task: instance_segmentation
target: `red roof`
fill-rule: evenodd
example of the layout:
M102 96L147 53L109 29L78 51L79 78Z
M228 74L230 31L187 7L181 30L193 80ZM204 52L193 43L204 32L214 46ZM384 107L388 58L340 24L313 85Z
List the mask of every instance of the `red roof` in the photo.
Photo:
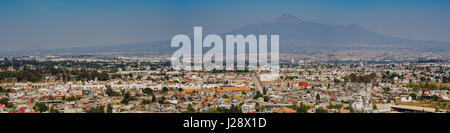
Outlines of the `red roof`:
M300 81L299 86L305 87L309 85L309 83L307 82L301 82Z

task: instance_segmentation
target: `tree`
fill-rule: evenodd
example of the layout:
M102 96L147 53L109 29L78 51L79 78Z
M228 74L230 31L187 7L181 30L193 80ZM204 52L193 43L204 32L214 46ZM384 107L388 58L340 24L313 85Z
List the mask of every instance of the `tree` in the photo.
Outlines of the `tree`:
M317 93L316 96L316 100L320 100L321 98L319 93Z
M68 102L72 101L76 101L78 99L74 96L70 96L70 97L63 99L66 101L70 101Z
M37 106L35 106L34 109L35 113L36 112L40 111L39 107Z
M267 96L265 96L263 97L265 102L267 102L271 99Z
M343 108L348 110L352 113L356 112L355 111L355 109L350 105Z
M113 109L110 103L109 105L108 103L107 108L107 113L113 113Z
M85 112L89 113L105 113L104 106L103 105L99 105L99 106L92 108L91 108Z
M240 106L237 106L232 104L230 109L224 108L223 107L217 108L217 112L222 113L242 113L242 110Z
M334 104L330 103L327 107L329 109L334 109L339 110L344 106L341 104Z
M315 113L328 113L328 110L323 108L319 108L315 110Z
M136 99L128 93L129 92L126 92L123 97L121 103L126 105L127 103L128 105L129 101L132 101Z
M6 104L4 105L8 104L9 100L8 98L1 98L0 100L0 104Z
M43 112L47 111L49 109L47 105L43 103L38 103L36 104L35 104L34 108L36 112L38 111L42 113Z
M105 93L109 96L120 96L120 93L117 92L112 90L111 86L107 85L106 84L106 88L107 88Z
M152 98L151 102L153 103L156 102L156 98L152 93Z
M133 74L131 73L129 73L128 76L131 80L133 78Z
M434 95L431 97L433 101L438 101L439 97L436 95Z
M0 93L5 93L6 91L1 85L0 88Z
M300 106L296 107L293 108L295 109L297 113L309 113L306 111L310 109L310 107L302 103L300 103Z
M166 99L165 97L160 97L162 98L159 98L158 102L161 104L164 104Z
M253 98L256 99L257 99L263 96L258 90Z
M54 107L53 105L50 109L50 113L60 113L60 111L59 110L54 108Z
M390 88L389 87L385 87L383 88L384 92L384 93L388 94L390 90Z
M150 88L145 88L144 90L143 88L143 93L148 95L149 96L153 94L153 90Z
M182 113L196 113L196 110L191 106L193 105L189 104L187 111L183 111Z
M144 77L142 75L138 75L137 78L139 80L140 80Z
M143 105L146 105L151 103L151 100L147 100L145 99L141 101L142 106Z
M334 109L340 110L343 106L343 104L336 104L334 107Z
M410 93L409 96L411 96L413 100L416 100L417 96L417 94L415 93Z
M164 86L162 89L162 93L165 93L170 90L168 88Z
M110 78L107 72L105 71L103 71L99 74L98 79L98 80L102 81L106 81L110 79Z

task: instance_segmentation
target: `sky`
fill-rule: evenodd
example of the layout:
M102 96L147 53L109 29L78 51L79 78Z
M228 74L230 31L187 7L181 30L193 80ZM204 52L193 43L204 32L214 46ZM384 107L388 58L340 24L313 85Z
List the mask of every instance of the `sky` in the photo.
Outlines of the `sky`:
M204 34L228 32L244 26L271 20L284 14L289 13L303 20L326 24L343 25L357 24L372 31L389 36L420 40L450 41L450 0L0 0L0 51L8 51L46 49L66 48L90 46L106 46L110 45L167 40L178 34L192 34L194 26L202 26Z

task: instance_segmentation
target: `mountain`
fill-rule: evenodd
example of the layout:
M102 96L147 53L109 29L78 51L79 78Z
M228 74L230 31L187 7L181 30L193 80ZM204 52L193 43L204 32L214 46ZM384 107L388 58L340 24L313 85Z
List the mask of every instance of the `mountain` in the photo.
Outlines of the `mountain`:
M448 42L414 40L391 37L383 35L373 32L358 25L333 25L304 21L290 14L285 14L269 22L267 22L246 26L230 32L221 34L223 38L227 34L241 34L246 35L250 34L261 35L280 35L280 52L292 52L307 48L331 50L350 49L356 49L361 48L375 50L391 50L404 49L416 51L442 51L450 48L450 43ZM140 53L163 54L171 53L179 48L170 48L170 40L166 41L149 42L107 46L101 46L61 49L33 51L12 52L10 53L18 54L22 53L27 54L33 53L38 54L42 53L49 54L57 53L74 54L98 53L100 52L109 53L113 52L121 54L134 54L139 55Z
M379 34L366 29L358 25L354 24L346 26L344 25L331 25L312 22L304 21L295 17L290 14L285 14L270 23L263 23L246 26L226 34L253 34L257 35L262 34L267 35L276 34L280 35L280 46L281 50L300 49L303 47L314 47L322 49L327 49L339 47L351 47L356 48L356 47L379 48L385 48L408 49L422 51L430 51L441 50L450 48L450 42L414 40L391 37Z
M291 14L283 14L283 15L273 20L272 23L292 23L297 24L302 22L302 20L296 17Z

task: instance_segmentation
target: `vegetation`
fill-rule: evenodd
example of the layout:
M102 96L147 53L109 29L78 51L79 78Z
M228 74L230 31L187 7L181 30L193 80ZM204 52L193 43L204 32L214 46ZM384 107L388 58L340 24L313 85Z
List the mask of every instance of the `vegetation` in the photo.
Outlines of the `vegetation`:
M48 106L46 104L42 103L38 103L33 107L36 112L41 112L41 113L46 111L49 110Z
M348 110L352 113L355 113L357 111L350 105L343 108L347 110Z
M2 104L6 105L7 108L12 108L15 106L11 103L10 103L8 98L1 98L0 100L0 104Z
M187 111L183 111L182 113L196 113L196 110L191 106L193 105L189 104Z
M308 110L312 107L306 105L302 103L300 103L300 106L298 106L295 104L294 103L293 109L296 110L297 113L308 113L307 110Z
M128 104L130 100L131 101L135 100L135 97L131 96L128 92L126 92L123 97L121 101L122 104Z
M211 109L208 111L206 112L209 113L242 113L242 111L240 107L240 106L231 105L231 108L230 109L221 107L219 108L215 108Z
M107 89L106 90L106 94L109 96L119 96L122 95L118 92L113 91L111 87L112 86L107 85L106 87Z
M319 108L315 110L315 113L328 113L328 110L327 109Z
M165 93L170 90L166 87L163 87L161 92L164 93Z
M271 99L267 96L265 96L263 97L265 102L267 102Z
M339 109L343 108L343 104L338 104L340 103L336 104L330 103L327 107L328 109L332 109L341 110Z
M110 103L109 105L108 103L107 108L107 113L113 113L113 109Z
M153 90L150 88L146 88L142 90L144 94L150 95L149 96L153 94Z
M8 93L12 91L9 89L4 89L1 85L0 88L0 94L3 93Z
M353 73L349 75L344 77L345 80L347 81L361 83L370 83L376 80L377 76L375 73L373 73L366 75L358 75L354 73Z
M60 113L60 112L57 108L56 110L54 106L53 105L50 109L50 113Z
M256 91L256 93L254 97L252 98L257 99L264 96L258 91Z
M70 96L70 97L63 99L66 101L70 102L71 101L75 101L79 99L74 96Z
M426 82L427 83L423 83L413 84L414 83L407 84L407 87L409 87L413 88L413 91L417 92L423 89L439 90L449 90L449 87L448 87L444 85L435 84Z
M152 103L152 101L151 100L147 100L145 99L141 101L142 106L143 105L146 105Z
M99 106L92 108L91 108L85 112L89 113L105 113L104 106L103 105L99 105Z

